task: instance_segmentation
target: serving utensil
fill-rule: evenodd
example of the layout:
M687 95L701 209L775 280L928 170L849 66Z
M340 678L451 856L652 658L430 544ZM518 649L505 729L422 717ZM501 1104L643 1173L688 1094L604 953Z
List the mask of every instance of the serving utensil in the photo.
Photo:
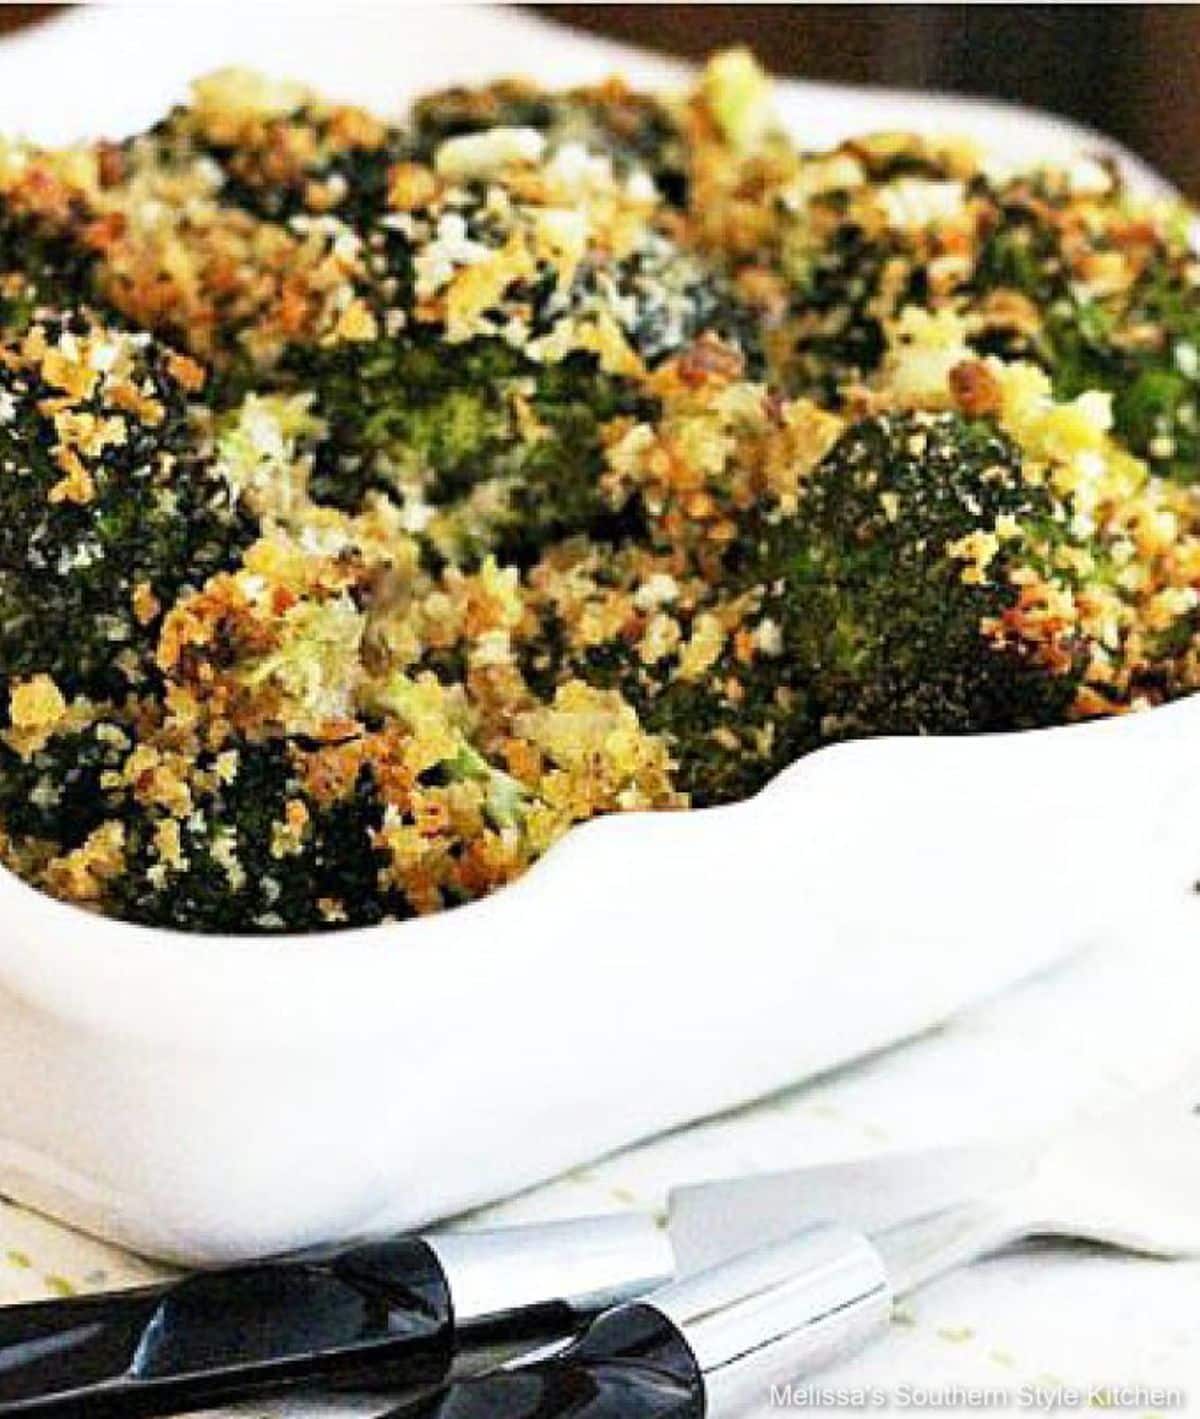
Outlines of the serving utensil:
M670 1196L665 1226L647 1215L629 1214L489 1232L467 1231L403 1238L208 1272L149 1288L0 1308L0 1416L146 1416L272 1393L307 1384L362 1385L412 1394L578 1333L588 1320L621 1302L727 1261L763 1240L789 1238L804 1220L836 1216L860 1231L871 1232L981 1193L1015 1173L1026 1155L1023 1145L989 1145L894 1153L803 1169L799 1173L709 1182L677 1189Z
M792 1316L776 1338L782 1367L811 1365L857 1344L875 1325L882 1271L886 1290L906 1291L941 1269L1030 1232L1065 1232L1150 1251L1170 1240L1200 1248L1200 1124L1200 1078L1054 1139L879 1155L845 1163L682 1187L671 1195L666 1225L638 1213L484 1232L432 1233L194 1275L153 1288L0 1308L0 1416L146 1416L322 1383L393 1389L409 1398L448 1383L461 1404L487 1403L492 1388L556 1386L563 1368L620 1361L608 1352L632 1345L642 1357L653 1336L672 1354L722 1352L717 1316L728 1310L735 1346L744 1344L759 1314L748 1295L773 1296L764 1314ZM594 1319L599 1327L543 1368L501 1371L471 1387L480 1370L569 1339ZM683 1351L638 1310L631 1328L624 1305L676 1279L655 1301L682 1327ZM809 1233L793 1246L799 1225L836 1216L841 1227ZM824 1314L828 1295L840 1297L841 1323ZM692 1335L692 1310L707 1317L703 1337ZM855 1296L820 1278L831 1270Z
M1200 1074L1095 1121L1080 1125L1027 1152L1016 1177L991 1194L883 1230L872 1241L841 1226L818 1225L781 1244L766 1246L598 1318L574 1345L548 1358L451 1385L436 1395L390 1412L388 1419L652 1419L735 1419L769 1403L770 1387L853 1353L888 1325L892 1298L1016 1240L1033 1236L1072 1237L1159 1257L1200 1256ZM761 1195L803 1197L803 1178L798 1176L757 1183Z

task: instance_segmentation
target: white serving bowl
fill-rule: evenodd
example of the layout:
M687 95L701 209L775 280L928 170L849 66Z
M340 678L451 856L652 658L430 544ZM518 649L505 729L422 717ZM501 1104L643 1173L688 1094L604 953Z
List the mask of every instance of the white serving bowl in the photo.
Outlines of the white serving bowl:
M797 763L751 802L702 812L614 817L581 827L518 883L487 900L426 920L339 934L291 938L196 938L88 916L0 873L0 1177L8 1194L146 1254L206 1263L419 1224L491 1200L652 1133L742 1103L936 1023L963 1005L1090 943L1137 938L1163 885L1161 835L1193 796L1200 766L1200 697L1135 717L1024 734L868 741L829 748Z
M637 1139L753 1099L917 1031L1091 942L1135 940L1166 877L1160 834L1182 817L1200 771L1200 698L1140 716L1035 733L956 739L882 740L830 748L795 765L753 802L701 813L615 817L577 830L519 883L486 901L434 918L370 930L297 938L194 938L98 918L46 898L0 870L0 1188L9 1195L146 1254L203 1264L420 1224L496 1198ZM585 78L618 64L642 79L660 77L662 66L512 14L348 9L332 29L325 17L199 9L79 11L0 49L0 131L16 126L48 139L148 122L191 73L234 59L319 80L333 92L395 107L417 88L519 67L553 83ZM1005 137L1007 152L1060 151L1080 135L1045 118L993 107L793 84L783 90L784 113L815 145L865 127L931 126ZM119 85L98 54L141 56Z

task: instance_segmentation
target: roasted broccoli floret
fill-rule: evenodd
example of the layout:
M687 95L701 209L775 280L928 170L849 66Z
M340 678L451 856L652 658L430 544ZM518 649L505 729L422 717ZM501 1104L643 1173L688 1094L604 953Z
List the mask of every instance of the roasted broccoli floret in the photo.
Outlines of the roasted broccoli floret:
M298 216L331 214L357 225L374 218L385 209L391 167L411 151L407 134L358 107L327 103L300 85L273 82L247 71L223 70L193 83L190 103L176 107L159 124L108 153L109 169L115 177L126 167L185 170L201 159L221 175L215 194L223 204L240 207L270 222L287 222Z
M878 371L886 351L888 323L909 304L925 306L960 294L959 287L968 275L976 235L968 223L968 197L986 212L988 197L983 180L968 181L968 169L960 153L914 137L887 134L848 143L830 152L802 155L796 174L776 195L779 252L775 261L788 286L788 314L773 342L774 373L784 387L837 407L849 391ZM942 218L965 255L946 267L947 275L930 280L943 253L937 219L943 206Z
M1050 547L1067 540L1047 489L1026 478L1019 449L992 424L951 414L882 415L853 425L807 479L797 515L762 528L739 573L761 596L746 638L734 642L700 681L669 680L657 695L642 698L646 724L670 735L680 767L680 782L698 803L730 801L760 786L800 754L837 739L894 734L989 732L1062 723L1072 709L1087 661L1084 640L1063 636L1050 647L1023 638L1011 617L1022 595L1015 568L1041 569ZM985 573L971 570L978 548L995 540Z
M234 560L252 536L227 487L196 450L187 415L187 399L204 377L198 366L158 346L149 336L110 329L82 311L35 324L0 347L0 675L10 679L48 673L67 696L120 697L143 682L162 611L184 589Z
M34 866L49 890L146 924L195 931L310 930L331 925L376 923L385 916L409 914L401 896L381 885L382 854L372 842L386 812L367 766L351 774L336 792L318 801L302 774L306 746L283 739L183 754L165 739L159 747L137 742L134 726L107 717L74 727L67 722L32 745L11 729L0 749L0 820L14 853Z
M0 744L0 821L11 838L40 840L63 850L76 849L121 806L123 791L121 777L135 743L129 726L110 719L102 719L74 728L62 728L35 747L28 745L23 754L7 742Z
M784 655L806 687L824 739L887 734L987 732L1054 724L1065 719L1079 685L1084 647L1064 638L1049 658L1007 629L1021 592L1009 573L1027 561L1036 566L1044 546L1064 538L1048 489L1024 476L1021 452L992 423L950 414L879 415L852 426L808 480L798 516L764 535L762 567L782 629ZM984 545L990 558L982 571L971 560Z
M27 316L37 304L69 305L92 299L92 276L96 254L78 235L87 216L80 197L64 197L65 209L55 208L48 212L27 209L17 191L6 192L0 183L0 274L0 322L0 330L12 323L13 312Z
M365 767L334 802L319 803L306 791L297 768L297 748L278 739L210 756L211 789L198 795L192 811L181 823L163 813L145 810L129 816L125 825L125 868L112 879L106 908L129 920L182 930L206 932L303 931L342 925L368 925L410 913L399 894L381 888L381 869L387 859L372 841L383 821L384 806Z
M663 738L673 763L672 782L694 807L737 801L754 793L816 741L805 689L782 650L779 625L763 609L763 588L749 585L743 594L724 596L695 575L674 575L680 567L671 554L651 555L632 545L614 551L580 544L553 554L530 573L526 601L530 613L519 640L520 665L527 683L544 699L561 685L582 682L618 692L635 711L643 730Z
M683 137L674 116L660 99L631 90L615 78L602 85L555 93L520 80L503 81L479 88L452 88L426 96L414 106L412 117L414 151L421 160L431 162L445 140L498 128L531 128L543 133L552 149L575 145L609 157L623 174L640 169L651 174L660 192L670 202L682 206L686 199L687 161Z
M1037 337L991 341L991 347L1037 360L1048 370L1060 398L1072 398L1092 388L1113 394L1114 429L1118 438L1159 472L1188 484L1200 478L1200 264L1185 246L1159 245L1140 272L1111 292L1090 294L1073 277L1062 247L1063 237L1019 208L992 234L981 263L980 286L1019 291L1046 313ZM1095 253L1095 261L1106 255L1121 262L1118 252Z
M537 183L528 186L533 160L510 156L503 133L496 151L439 152L438 169L409 164L392 198L405 206L381 221L366 241L376 294L387 294L389 306L366 337L329 344L294 344L285 354L281 376L293 388L315 392L314 414L330 424L331 438L316 460L314 496L352 510L370 488L401 493L439 510L430 538L452 556L490 550L525 560L557 536L610 531L613 511L598 489L606 425L621 417L643 419L654 407L644 387L651 372L703 337L720 339L750 371L760 365L755 321L722 277L655 224L656 201L617 182L609 169L594 179L548 160ZM444 147L475 141L459 136Z
M631 381L599 371L587 356L538 367L499 341L478 341L456 347L425 337L296 353L294 362L299 386L315 392L314 413L328 422L329 436L317 446L310 490L316 500L354 511L371 488L415 498L435 510L434 536L444 554L469 557L491 548L522 559L560 535L620 527L621 518L600 494L604 423L620 416L639 416L651 406Z
M617 688L637 712L642 726L665 739L674 764L672 781L693 808L737 802L756 793L791 763L818 745L818 733L805 688L794 673L794 665L774 654L725 648L701 674L680 678L678 658L648 668L631 647L611 644L582 655L578 673L593 682Z

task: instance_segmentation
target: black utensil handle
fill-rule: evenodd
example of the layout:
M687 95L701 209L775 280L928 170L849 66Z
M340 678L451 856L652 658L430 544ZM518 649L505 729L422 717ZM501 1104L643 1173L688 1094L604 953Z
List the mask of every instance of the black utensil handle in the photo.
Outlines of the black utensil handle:
M0 1416L35 1416L39 1419L110 1419L178 1412L285 1388L297 1382L382 1384L417 1393L446 1380L453 1356L453 1316L448 1284L434 1252L424 1241L408 1238L352 1248L322 1258L257 1264L188 1277L178 1282L134 1291L0 1308Z
M654 1306L634 1304L611 1311L595 1322L578 1342L549 1359L451 1384L433 1396L391 1411L384 1419L705 1419L704 1381L693 1354L677 1329Z

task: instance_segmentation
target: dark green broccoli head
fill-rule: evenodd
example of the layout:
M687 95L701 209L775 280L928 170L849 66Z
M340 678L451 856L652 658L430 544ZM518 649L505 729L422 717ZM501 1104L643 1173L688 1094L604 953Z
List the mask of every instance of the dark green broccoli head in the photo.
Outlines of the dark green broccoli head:
M600 251L584 253L565 285L557 268L546 262L496 295L497 305L476 317L484 330L505 329L504 338L489 333L454 339L419 309L395 335L332 347L290 349L284 361L285 378L316 395L314 413L329 423L331 437L318 455L311 488L317 498L350 510L370 488L414 493L445 513L443 546L455 557L490 550L524 561L554 539L582 531L605 536L630 524L614 515L597 485L603 466L603 427L617 417L648 418L656 406L642 391L641 372L688 348L704 332L722 337L752 369L758 367L758 341L747 313L718 275L653 229L644 231L632 252L614 264ZM481 191L473 193L470 206L418 226L401 265L409 273L447 243L475 252L497 252L509 238L495 226ZM606 320L607 338L623 358L602 365L581 334Z
M24 332L32 321L38 302L36 286L19 272L0 275L0 340L7 340Z
M645 595L663 580L660 573L623 572L616 557L600 574L627 597L630 608L623 630L598 642L593 631L598 617L583 615L584 635L574 636L556 609L542 606L533 636L521 649L521 667L532 689L549 699L557 686L574 679L617 692L635 709L642 727L665 738L674 764L672 783L698 808L734 802L753 795L785 767L817 744L816 729L804 687L781 650L778 625L761 612L762 595L754 592L735 603L721 605L711 596L694 597L691 586L657 612L646 609ZM668 627L665 639L655 628L656 623Z
M32 752L22 756L7 744L0 744L0 821L11 838L41 840L68 852L80 846L91 833L122 807L124 791L119 780L134 745L130 728L112 720L101 720L81 728L58 733Z
M448 139L500 127L527 127L545 134L552 149L574 144L610 157L620 172L642 169L651 175L663 196L676 206L685 206L687 190L687 158L683 136L665 105L657 98L627 89L620 81L564 92L547 92L520 80L504 81L480 88L452 88L426 96L416 104L411 115L415 154L424 161L432 161L439 146Z
M413 339L296 353L293 360L297 383L316 392L314 412L327 421L331 435L318 449L310 488L315 499L353 510L370 488L415 493L440 513L445 551L469 557L485 549L524 559L556 537L585 530L599 531L620 521L601 494L599 479L604 465L601 429L619 415L642 416L649 406L630 381L598 371L589 357L575 356L555 365L537 366L500 341L484 340L453 347L431 339Z
M776 358L776 374L791 394L807 396L832 407L840 406L843 388L877 371L887 348L884 321L906 303L920 299L921 273L911 272L900 289L885 291L885 275L900 255L897 246L880 234L870 234L852 220L839 223L826 240L792 264L793 306L799 316Z
M15 273L0 275L0 330L7 324L14 309L28 317L35 305L45 303L64 307L92 299L92 278L96 255L79 237L74 222L82 225L87 215L81 207L69 217L44 215L22 210L0 193L0 273Z
M1189 483L1200 477L1200 267L1185 235L1139 228L1115 200L1092 217L1093 232L1083 244L1084 217L1073 215L1070 200L1060 191L1018 183L1014 190L996 194L994 220L979 253L971 283L973 294L984 297L998 290L1019 292L1042 314L1039 330L1006 331L995 324L978 342L986 352L1036 360L1048 371L1059 399L1070 399L1092 388L1113 393L1114 434L1161 474ZM1083 273L1094 266L1120 273L1092 288Z
M1163 475L1188 483L1200 480L1200 285L1183 270L1163 267L1147 272L1121 307L1067 297L1052 307L1047 327L1051 350L1048 368L1060 398L1069 398L1092 388L1113 393L1114 433Z
M779 772L818 744L816 728L804 686L798 684L789 662L759 655L748 665L727 649L700 679L673 679L664 684L638 686L626 679L625 688L646 727L666 738L676 765L674 782L696 808L738 802L758 792Z
M380 888L380 869L385 860L372 841L385 812L366 768L348 793L329 803L319 804L304 789L292 744L279 739L200 760L198 767L211 769L211 785L205 793L193 790L194 808L182 821L168 820L164 813L144 808L130 814L125 825L126 870L111 883L107 908L123 918L149 925L198 932L310 931L340 925L372 925L388 917L408 915L402 900ZM164 850L163 825L178 829L177 845Z
M808 692L824 738L890 734L983 732L1061 723L1075 694L1081 665L1047 670L1017 641L1000 646L984 630L1002 621L1019 597L1008 575L1029 544L1059 536L1047 490L1024 479L1019 449L991 425L948 413L872 417L851 427L809 478L796 519L768 532L762 566L783 630L784 655ZM963 539L998 530L1003 531L984 575L973 579Z
M295 109L236 118L204 101L208 90L237 82L236 76L215 75L197 85L197 104L177 107L149 131L131 139L109 157L111 167L181 169L202 160L221 173L215 195L221 203L242 208L264 221L286 223L299 216L331 214L356 226L374 219L385 210L392 166L409 154L408 135L355 108L326 105L298 95Z
M916 136L884 135L847 144L830 154L812 155L801 160L801 175L812 165L815 191L801 198L786 193L780 205L780 266L789 288L791 310L772 346L776 378L790 391L838 408L846 389L878 371L887 349L887 323L908 304L927 304L930 295L929 264L938 252L926 231L892 221L885 196L893 184L912 181L948 184L959 176L950 158Z
M38 324L0 348L0 676L16 679L47 672L66 695L120 696L144 679L160 616L185 586L201 584L211 572L234 563L253 531L233 504L227 487L193 451L185 388L199 373L145 336L110 330L82 313Z

